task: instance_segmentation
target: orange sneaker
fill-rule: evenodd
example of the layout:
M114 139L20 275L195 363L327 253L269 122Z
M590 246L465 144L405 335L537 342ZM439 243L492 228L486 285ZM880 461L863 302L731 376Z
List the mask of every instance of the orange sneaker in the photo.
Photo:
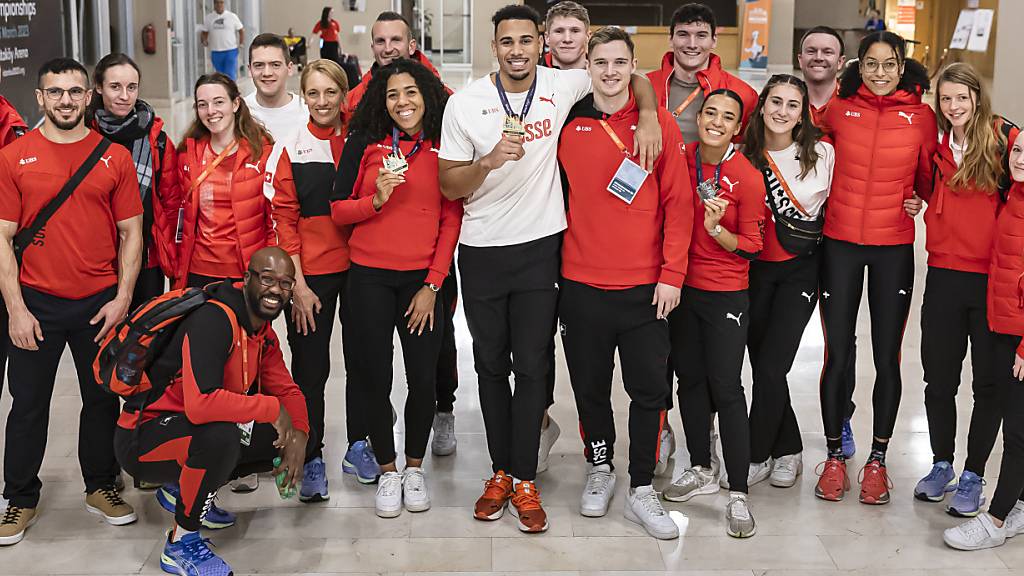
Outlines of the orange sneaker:
M861 503L873 505L881 505L889 503L890 499L890 494L889 489L892 488L892 484L887 475L886 465L877 460L869 460L867 464L862 468L860 473L861 477L860 481L861 485L860 498Z
M493 521L501 518L513 492L512 478L503 471L499 470L490 479L485 482L485 488L483 494L477 501L475 505L474 518L481 520Z
M819 479L815 488L815 495L820 498L831 501L841 501L850 487L850 482L847 473L846 464L844 460L836 457L830 457L818 467L823 467L819 475Z
M518 518L518 526L521 531L531 533L545 532L548 528L547 516L542 507L539 493L533 481L520 481L514 488L512 499L512 514Z

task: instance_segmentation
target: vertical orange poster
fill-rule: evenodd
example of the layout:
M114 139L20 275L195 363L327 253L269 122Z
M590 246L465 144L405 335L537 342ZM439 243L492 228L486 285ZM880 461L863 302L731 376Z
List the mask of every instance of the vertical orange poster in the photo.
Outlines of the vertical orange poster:
M740 61L740 67L744 69L767 70L771 4L771 0L747 0L743 3L742 34Z

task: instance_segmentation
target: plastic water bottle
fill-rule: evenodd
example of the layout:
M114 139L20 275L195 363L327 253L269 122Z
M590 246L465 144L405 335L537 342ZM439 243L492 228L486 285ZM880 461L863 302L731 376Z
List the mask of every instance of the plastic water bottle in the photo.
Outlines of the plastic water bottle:
M296 492L295 488L290 486L285 485L286 472L283 471L275 476L275 482L277 486L279 494L282 499L289 499L295 496ZM273 464L275 468L279 467L282 462L281 456L278 456L273 459Z

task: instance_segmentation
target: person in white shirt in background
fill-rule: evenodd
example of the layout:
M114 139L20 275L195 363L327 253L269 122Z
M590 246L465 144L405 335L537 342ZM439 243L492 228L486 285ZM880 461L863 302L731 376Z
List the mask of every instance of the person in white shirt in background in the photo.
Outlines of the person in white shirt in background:
M225 9L225 0L214 0L214 12L207 14L201 27L201 41L204 47L208 47L211 52L211 61L216 71L225 74L233 80L237 79L238 67L238 47L244 44L244 26L236 14Z
M262 123L276 141L290 141L299 129L306 126L309 116L308 108L298 95L287 90L287 79L294 75L294 66L289 57L287 45L282 37L268 32L255 37L249 47L249 70L255 86L255 91L244 98L253 116Z

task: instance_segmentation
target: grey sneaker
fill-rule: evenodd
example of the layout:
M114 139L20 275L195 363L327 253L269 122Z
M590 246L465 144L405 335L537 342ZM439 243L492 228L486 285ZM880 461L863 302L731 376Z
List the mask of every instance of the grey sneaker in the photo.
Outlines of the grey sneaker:
M258 489L259 485L258 475L254 473L234 480L229 483L231 491L237 493L247 493L252 492Z
M719 490L718 480L710 469L699 466L695 466L686 470L664 490L662 495L665 500L676 502L684 502L695 496L713 494Z
M455 417L453 413L437 412L434 417L432 428L433 428L433 436L431 448L433 454L439 456L446 456L456 452L457 440L455 433Z
M606 514L614 492L616 475L607 464L590 467L585 486L581 498L581 515L588 517L601 517Z
M783 488L787 488L795 485L798 477L802 472L802 453L782 456L773 460L772 468L770 476L770 482L772 486Z
M663 508L652 485L647 485L629 489L624 512L626 519L642 526L652 536L658 539L666 540L678 538L679 534L678 528L667 512Z
M560 435L560 428L557 423L553 419L549 417L549 423L548 427L541 430L538 456L537 473L547 471L549 464L550 451Z
M664 429L660 432L659 451L654 473L657 477L669 470L669 461L674 455L676 448L676 442L673 430L670 425L666 420Z
M1006 532L1006 537L1011 538L1016 535L1024 533L1024 502L1018 500L1005 519L1004 524L1004 528Z
M731 536L737 538L745 538L753 536L756 532L756 525L749 508L746 494L735 492L730 492L730 499L726 509L727 533Z

